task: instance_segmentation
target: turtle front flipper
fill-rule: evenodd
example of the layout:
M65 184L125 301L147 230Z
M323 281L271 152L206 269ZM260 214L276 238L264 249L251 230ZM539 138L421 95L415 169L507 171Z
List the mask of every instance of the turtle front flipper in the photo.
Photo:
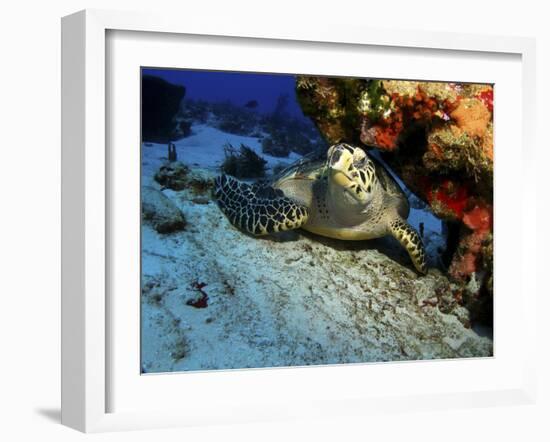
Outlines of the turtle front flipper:
M308 209L285 196L282 191L265 185L243 183L229 176L223 175L215 178L214 195L220 208L234 226L255 236L260 236L282 231L300 228L308 220Z
M426 274L428 269L427 268L426 257L423 244L421 239L417 232L406 222L400 218L396 218L389 223L389 229L392 235L406 248L413 263L419 273Z

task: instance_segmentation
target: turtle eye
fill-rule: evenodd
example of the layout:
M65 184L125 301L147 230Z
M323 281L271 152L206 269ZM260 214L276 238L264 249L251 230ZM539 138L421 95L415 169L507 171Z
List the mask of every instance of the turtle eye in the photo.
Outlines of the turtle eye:
M366 155L364 151L360 148L355 148L353 154L353 159L354 163L359 163L363 161L366 157Z
M353 155L353 163L355 167L360 169L364 167L368 161L368 158L366 154L362 149L358 148L356 148Z
M370 162L370 159L367 157L364 158L356 162L354 162L354 165L356 169L362 170L366 169Z

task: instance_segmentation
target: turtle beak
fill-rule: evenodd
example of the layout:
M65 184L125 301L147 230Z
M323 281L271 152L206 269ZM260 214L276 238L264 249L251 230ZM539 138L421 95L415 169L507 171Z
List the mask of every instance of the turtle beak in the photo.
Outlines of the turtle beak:
M349 176L349 172L353 165L353 155L346 149L338 145L331 148L328 153L328 166L331 172L334 182L342 186L350 186L351 180Z

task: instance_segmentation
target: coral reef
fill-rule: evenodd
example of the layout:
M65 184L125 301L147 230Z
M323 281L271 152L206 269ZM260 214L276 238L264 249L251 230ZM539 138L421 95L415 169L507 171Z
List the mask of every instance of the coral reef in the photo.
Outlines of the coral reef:
M327 151L328 145L312 127L297 119L291 119L278 121L277 119L265 118L262 124L263 130L268 134L262 141L262 148L263 152L274 156L283 157L288 156L291 151L303 155L313 152Z
M182 101L178 114L177 118L180 120L190 121L195 122L200 124L204 124L208 122L210 115L212 111L212 107L211 103L203 100L198 100L190 99L186 99Z
M187 136L190 132L192 123L201 124L207 123L211 126L232 134L262 138L263 152L276 157L288 157L292 151L302 155L319 150L325 150L328 146L316 127L309 119L299 118L288 113L287 108L289 96L283 95L278 98L274 111L267 114L257 112L257 100L251 100L243 106L238 106L229 101L217 102L208 102L189 99L185 99L176 118L180 125L189 131L184 133L181 127L178 133L181 136Z
M477 280L475 297L492 296L492 215L493 193L493 90L492 85L388 80L315 77L302 76L297 78L296 88L302 110L314 120L324 137L331 143L342 141L358 143L380 151L384 159L416 195L429 205L435 215L458 228L458 237L454 244L450 244L453 256L449 269L449 275L466 287L473 280Z
M262 152L266 154L271 155L275 157L287 157L290 152L290 147L288 144L284 144L276 143L271 137L267 137L262 139Z

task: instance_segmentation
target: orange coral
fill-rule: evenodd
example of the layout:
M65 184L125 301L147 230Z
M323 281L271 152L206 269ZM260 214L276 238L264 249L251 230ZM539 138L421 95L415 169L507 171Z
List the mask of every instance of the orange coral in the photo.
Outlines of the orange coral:
M462 99L458 106L450 115L456 122L457 126L469 135L483 138L491 120L491 114L482 101L475 99Z
M477 205L472 209L465 213L462 219L464 223L468 227L473 230L489 230L491 226L492 214L492 208L482 205Z
M463 216L463 212L467 204L469 196L467 188L447 179L440 183L431 186L426 192L427 199L434 212L439 216L446 219L456 219L460 220Z
M462 279L475 272L479 269L479 265L483 257L483 252L482 248L485 243L490 240L492 227L492 206L485 205L480 203L476 205L471 209L463 214L462 221L472 232L464 236L461 240L457 252L454 257L449 270L449 274L456 279Z
M438 111L439 106L436 100L430 97L417 85L413 93L412 89L408 91L411 95L401 95L395 91L391 95L391 100L393 104L393 110L386 116L377 121L371 121L365 116L362 123L362 129L361 140L367 144L374 144L379 148L387 150L391 150L396 149L399 137L405 126L414 121L423 121L428 122L432 120Z
M485 137L484 135L483 141L482 148L485 155L492 161L493 161L493 134L492 125L486 132Z
M458 250L461 251L456 253L449 269L449 274L455 279L459 280L467 277L478 270L482 255L482 247L489 237L490 235L489 230L481 230L479 231L475 231L470 234L463 237L459 244Z
M399 125L383 127L381 126L376 128L375 137L376 142L381 148L385 148L390 150L396 147L399 134L401 130L401 125L397 124Z

